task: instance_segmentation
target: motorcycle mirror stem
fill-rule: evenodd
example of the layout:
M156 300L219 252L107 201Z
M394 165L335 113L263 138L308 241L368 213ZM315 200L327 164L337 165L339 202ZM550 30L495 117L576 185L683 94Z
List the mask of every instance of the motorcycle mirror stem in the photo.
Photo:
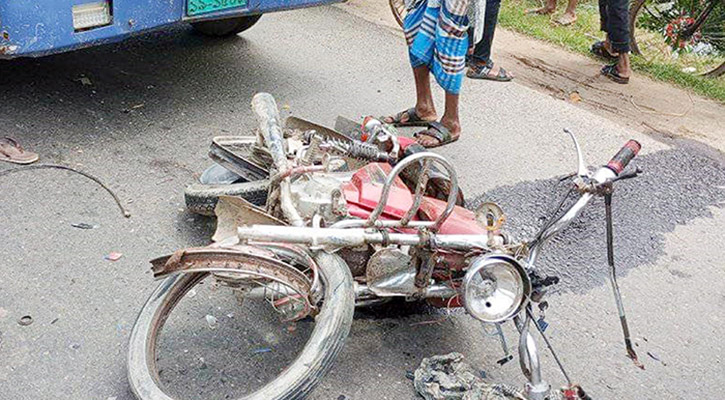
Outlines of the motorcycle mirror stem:
M590 173L586 166L580 146L575 136L568 128L563 128L564 132L568 134L572 140L574 144L577 155L577 170L576 174L580 177L589 177Z

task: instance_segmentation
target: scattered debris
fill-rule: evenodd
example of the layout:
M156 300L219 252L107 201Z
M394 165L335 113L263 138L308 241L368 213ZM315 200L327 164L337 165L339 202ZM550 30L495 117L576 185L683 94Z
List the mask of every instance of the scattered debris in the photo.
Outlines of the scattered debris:
M32 324L33 322L33 318L29 315L24 315L26 316L22 316L18 321L18 324L22 326L28 326Z
M647 354L649 357L656 361L659 361L663 366L667 366L667 363L661 360L661 358L655 353L648 351Z
M280 342L279 341L279 340L275 334L271 332L267 332L264 336L264 339L267 343L271 345L275 345Z
M88 230L97 228L99 226L97 225L93 225L85 223L71 223L71 226L76 228Z
M83 75L81 75L76 81L80 82L83 86L92 86L93 84L91 80L87 77Z
M253 354L258 354L270 352L273 350L270 348L266 347L264 348L260 348L253 351Z
M445 355L435 356L423 359L420 366L414 373L414 386L419 395L428 400L468 400L525 399L517 389L501 384L488 384L481 379L472 367L463 361L464 355L455 352Z
M216 329L218 321L217 318L212 315L208 314L205 318L208 325L210 329Z
M36 169L58 169L70 171L81 175L97 183L111 195L124 216L129 219L131 215L128 210L124 208L116 194L102 182L97 178L89 174L64 165L48 164L39 164L41 165L36 165L7 169L0 172L0 177L15 172Z
M146 105L143 103L139 104L137 104L130 107L131 108L126 108L122 109L122 112L127 114L137 109L144 107Z
M115 261L119 260L122 256L122 253L116 252L110 252L103 258L109 261Z
M0 161L5 161L20 164L30 164L37 161L39 157L37 153L26 151L18 141L9 137L0 138Z

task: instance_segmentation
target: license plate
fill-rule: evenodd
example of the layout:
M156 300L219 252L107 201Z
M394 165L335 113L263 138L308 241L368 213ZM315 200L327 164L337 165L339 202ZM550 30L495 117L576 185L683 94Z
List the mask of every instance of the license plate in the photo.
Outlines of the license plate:
M187 15L192 16L203 14L226 9L242 7L247 5L248 0L187 0Z

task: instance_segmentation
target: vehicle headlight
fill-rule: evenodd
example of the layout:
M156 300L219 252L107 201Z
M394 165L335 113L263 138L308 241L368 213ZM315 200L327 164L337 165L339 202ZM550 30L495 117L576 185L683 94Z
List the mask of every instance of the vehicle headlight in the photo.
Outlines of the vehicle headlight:
M531 293L531 282L523 267L511 256L495 254L475 257L471 262L463 281L464 305L469 314L482 321L492 323L505 321L516 316L528 300Z

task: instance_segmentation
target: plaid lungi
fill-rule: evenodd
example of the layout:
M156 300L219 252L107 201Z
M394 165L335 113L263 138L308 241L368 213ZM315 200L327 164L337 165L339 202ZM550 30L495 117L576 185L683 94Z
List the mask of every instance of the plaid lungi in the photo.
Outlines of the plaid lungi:
M440 86L447 92L458 95L462 84L466 53L468 49L468 38L467 31L469 22L468 15L468 0L419 0L411 4L404 22L404 29L409 48L410 61L413 68L427 65L432 72Z

